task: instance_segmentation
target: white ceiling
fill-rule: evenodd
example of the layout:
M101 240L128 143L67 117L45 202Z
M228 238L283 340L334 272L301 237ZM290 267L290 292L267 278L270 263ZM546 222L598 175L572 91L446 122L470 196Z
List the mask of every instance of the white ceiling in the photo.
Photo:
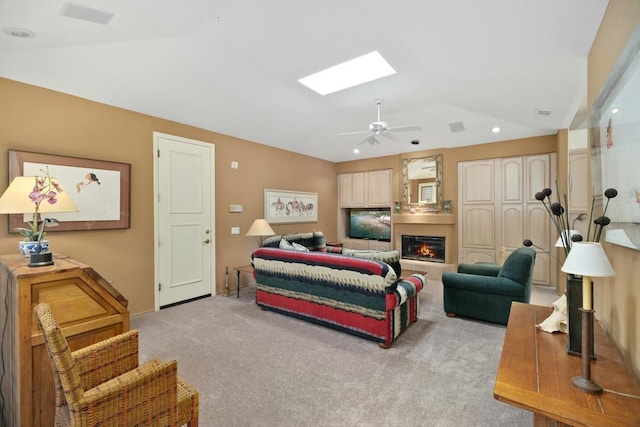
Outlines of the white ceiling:
M282 0L78 0L74 3L116 13L107 26L60 15L65 0L0 0L0 31L11 26L33 30L37 37L23 40L0 33L0 76L303 154L332 161L340 161L551 134L568 127L586 96L587 57L607 5L607 0L402 0L394 2L379 0L328 0L318 1ZM397 71L395 75L322 97L297 82L299 78L373 50L379 51ZM390 126L421 125L422 131L397 133L398 141L385 140L379 145L362 144L359 156L352 151L362 135L338 136L342 132L364 130L377 118L375 98L383 98L382 117ZM463 121L465 132L451 133L449 123ZM535 109L552 110L551 118L536 117ZM498 136L490 132L493 125L503 128ZM420 145L410 145L412 139L420 139Z

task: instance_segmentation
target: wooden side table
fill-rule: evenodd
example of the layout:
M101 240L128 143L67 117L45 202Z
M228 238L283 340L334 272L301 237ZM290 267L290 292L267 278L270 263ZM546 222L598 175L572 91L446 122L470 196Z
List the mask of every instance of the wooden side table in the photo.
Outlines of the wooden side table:
M237 298L239 298L240 281L240 277L241 273L248 273L253 274L253 266L250 264L247 265L243 265L232 268L236 271L237 280L236 293Z
M498 400L534 412L534 426L635 426L640 426L640 389L633 376L626 368L618 349L598 324L595 328L595 348L597 360L592 361L591 377L605 389L601 394L587 394L572 385L571 379L581 373L581 358L567 354L567 334L550 334L534 327L551 314L551 308L515 302L512 305L494 390L494 397Z

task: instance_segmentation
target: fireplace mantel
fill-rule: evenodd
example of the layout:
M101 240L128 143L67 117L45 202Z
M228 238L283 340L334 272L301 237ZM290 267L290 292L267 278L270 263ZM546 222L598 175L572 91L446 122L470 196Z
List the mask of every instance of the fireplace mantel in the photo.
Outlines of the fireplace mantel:
M455 225L455 216L451 214L415 214L393 214L393 224L424 224L447 225Z

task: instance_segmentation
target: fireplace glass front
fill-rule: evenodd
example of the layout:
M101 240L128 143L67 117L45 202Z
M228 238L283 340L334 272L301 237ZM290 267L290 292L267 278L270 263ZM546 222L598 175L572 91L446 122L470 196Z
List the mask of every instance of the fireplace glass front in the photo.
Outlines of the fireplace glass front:
M445 263L445 238L436 236L402 235L402 259Z

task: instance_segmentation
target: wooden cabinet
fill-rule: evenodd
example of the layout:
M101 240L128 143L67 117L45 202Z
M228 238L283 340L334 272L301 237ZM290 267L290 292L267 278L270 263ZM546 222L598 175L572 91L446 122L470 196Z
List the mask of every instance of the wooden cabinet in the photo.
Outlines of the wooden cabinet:
M338 174L338 195L340 203L340 208L375 207L390 207L392 204L392 170L390 169L372 171Z
M464 162L460 162L458 172L459 196L459 263L492 262L499 262L501 258L506 258L512 251L521 246L524 239L530 239L539 247L534 270L534 283L545 285L555 284L555 271L549 254L553 244L549 216L543 204L534 198L536 193L547 187L551 187L555 174L553 153L520 157L492 159Z
M91 268L72 259L54 255L54 266L28 268L28 259L18 255L0 256L0 295L7 301L8 311L0 316L0 328L3 332L1 348L4 365L4 378L1 388L4 404L3 423L8 426L53 426L55 407L54 384L48 355L32 310L38 303L45 302L49 304L73 351L129 330L130 322L127 300Z

